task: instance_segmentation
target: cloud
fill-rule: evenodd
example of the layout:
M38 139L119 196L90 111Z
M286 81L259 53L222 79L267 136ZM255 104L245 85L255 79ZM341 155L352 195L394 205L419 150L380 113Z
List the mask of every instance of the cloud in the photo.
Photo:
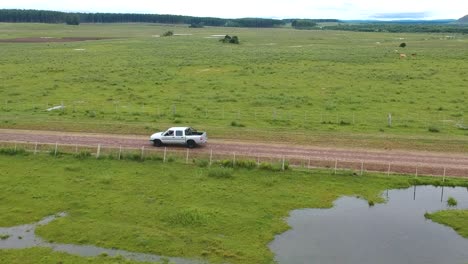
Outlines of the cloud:
M379 13L371 15L371 18L380 19L422 19L432 16L427 12L408 12L404 13Z

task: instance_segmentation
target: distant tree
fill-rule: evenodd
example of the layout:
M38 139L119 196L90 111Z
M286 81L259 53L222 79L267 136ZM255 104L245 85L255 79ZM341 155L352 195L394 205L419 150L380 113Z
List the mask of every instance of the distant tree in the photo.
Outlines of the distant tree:
M174 35L173 31L168 31L164 33L163 36L165 37L169 36L173 36Z
M317 26L317 23L311 20L303 19L300 19L292 21L291 26L296 29L311 29Z
M202 22L198 23L190 23L192 24L188 27L193 28L204 28L204 23Z
M237 36L233 36L229 42L230 43L235 44L239 44L239 40Z
M79 25L80 23L80 18L78 14L67 14L65 18L65 23L68 25Z
M399 47L404 48L406 47L406 42L405 44L404 42L400 44Z
M228 35L227 35L222 39L220 39L220 42L227 43L235 44L239 44L239 40L237 36L234 36L232 37Z

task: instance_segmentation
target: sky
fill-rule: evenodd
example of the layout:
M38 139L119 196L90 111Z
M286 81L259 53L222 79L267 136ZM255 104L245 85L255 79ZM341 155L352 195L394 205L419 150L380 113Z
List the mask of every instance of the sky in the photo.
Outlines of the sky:
M105 1L97 0L0 0L0 9L8 8L23 9L34 9L79 12L139 13L168 14L230 18L254 17L271 18L332 18L346 20L375 19L380 20L407 19L458 19L468 14L468 0L355 0L232 0L228 1L224 0L120 0Z

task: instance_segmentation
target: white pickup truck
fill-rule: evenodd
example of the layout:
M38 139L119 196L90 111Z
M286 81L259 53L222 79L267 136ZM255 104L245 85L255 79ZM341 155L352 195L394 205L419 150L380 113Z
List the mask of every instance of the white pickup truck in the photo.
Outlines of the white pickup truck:
M151 135L150 140L154 146L159 147L165 144L172 144L185 145L189 148L193 148L198 145L206 144L208 138L206 132L198 132L190 127L173 127L164 132L158 132Z

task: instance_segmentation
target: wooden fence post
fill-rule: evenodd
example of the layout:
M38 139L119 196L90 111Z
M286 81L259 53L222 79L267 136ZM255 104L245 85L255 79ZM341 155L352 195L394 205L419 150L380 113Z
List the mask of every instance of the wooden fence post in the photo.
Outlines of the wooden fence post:
M98 144L96 156L97 160L98 159L100 155L101 145L102 144Z
M210 168L212 164L212 159L213 151L214 150L210 149L210 155L209 164Z
M334 174L336 175L337 171L338 159L335 160Z

